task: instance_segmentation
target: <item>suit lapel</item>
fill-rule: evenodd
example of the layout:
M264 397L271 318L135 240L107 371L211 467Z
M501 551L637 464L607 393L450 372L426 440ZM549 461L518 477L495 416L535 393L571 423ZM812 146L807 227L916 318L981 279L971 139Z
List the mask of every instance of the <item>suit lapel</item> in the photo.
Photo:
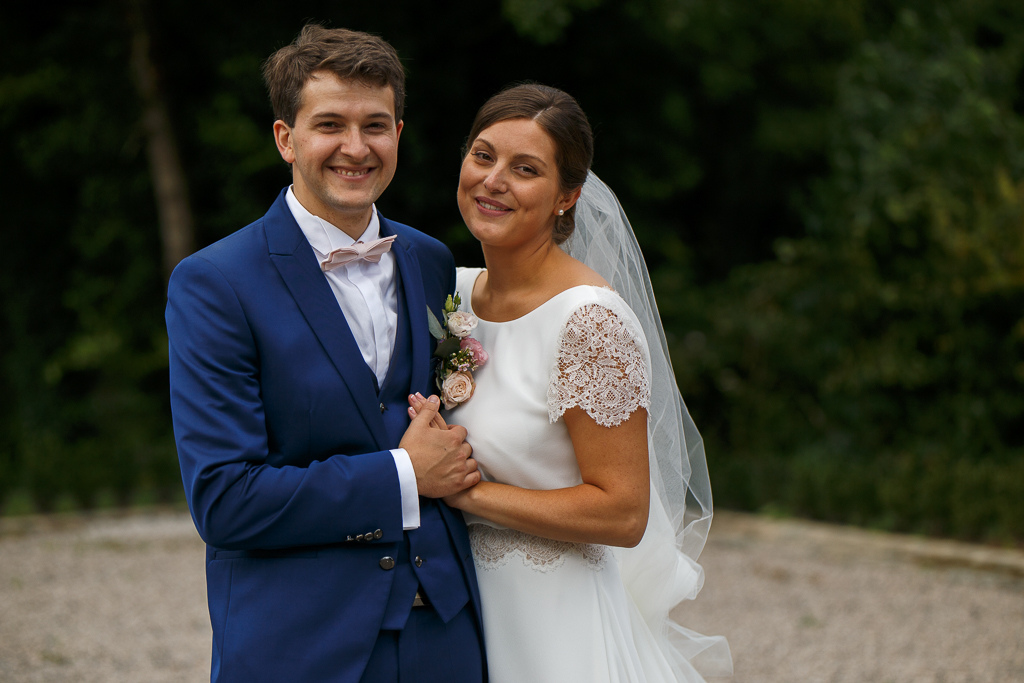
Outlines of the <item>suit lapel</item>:
M392 250L396 259L396 265L400 275L399 280L403 289L410 327L412 359L411 387L425 386L428 382L429 362L432 352L429 346L429 336L426 317L426 304L418 258L402 235L398 235ZM381 235L385 236L397 233L393 224L380 215Z
M336 298L321 270L312 249L296 223L286 204L283 191L264 219L271 259L303 315L350 391L359 412L372 434L378 448L384 449L388 441L385 425L378 409L372 374L366 364Z

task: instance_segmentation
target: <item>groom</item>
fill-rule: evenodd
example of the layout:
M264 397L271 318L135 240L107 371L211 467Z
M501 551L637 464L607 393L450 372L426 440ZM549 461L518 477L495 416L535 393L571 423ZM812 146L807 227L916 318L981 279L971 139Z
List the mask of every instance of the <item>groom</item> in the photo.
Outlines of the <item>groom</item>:
M432 339L427 328L426 307L439 311L456 280L452 255L440 242L379 214L373 204L393 179L402 124L404 73L393 47L372 35L311 25L267 61L264 71L276 117L274 133L279 152L292 169L292 180L263 218L181 262L169 280L167 316L174 429L187 500L198 531L207 544L208 599L213 631L212 682L481 682L484 670L477 585L464 521L439 500L480 480L463 428L431 429L437 400L410 422L406 401L410 393L430 394Z

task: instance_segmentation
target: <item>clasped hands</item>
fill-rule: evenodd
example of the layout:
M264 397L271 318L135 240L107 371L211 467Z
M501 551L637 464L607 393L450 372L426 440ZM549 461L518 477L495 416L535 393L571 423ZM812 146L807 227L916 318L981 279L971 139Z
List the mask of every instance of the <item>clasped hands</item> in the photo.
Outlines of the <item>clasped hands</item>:
M467 430L460 425L447 425L439 413L440 403L438 397L432 396L428 399L418 393L409 397L409 413L412 420L399 445L408 452L415 473L419 495L431 498L445 498L450 505L454 503L458 493L476 485L481 479L476 461L472 458L472 447L466 442Z

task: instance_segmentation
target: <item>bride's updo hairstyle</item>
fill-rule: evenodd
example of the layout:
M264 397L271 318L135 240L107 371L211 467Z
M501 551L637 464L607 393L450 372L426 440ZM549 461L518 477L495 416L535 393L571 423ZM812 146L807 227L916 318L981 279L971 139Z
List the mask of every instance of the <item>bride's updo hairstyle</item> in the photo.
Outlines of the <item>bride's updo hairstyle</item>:
M510 87L491 97L478 111L463 151L463 159L468 154L470 146L483 130L502 121L517 119L532 119L550 136L555 146L560 188L563 193L570 193L582 187L587 177L593 157L593 135L588 119L574 98L561 90L538 84L523 84ZM570 237L575 227L574 219L575 205L557 217L552 235L555 244L562 244Z

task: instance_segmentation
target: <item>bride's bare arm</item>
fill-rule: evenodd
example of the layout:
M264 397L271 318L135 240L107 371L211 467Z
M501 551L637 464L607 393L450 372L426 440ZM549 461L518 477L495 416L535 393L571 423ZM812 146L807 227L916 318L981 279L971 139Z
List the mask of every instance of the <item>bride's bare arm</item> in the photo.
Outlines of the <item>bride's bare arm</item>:
M445 500L453 506L505 526L535 535L558 540L631 547L639 543L645 531L648 518L650 486L647 441L647 412L640 407L629 419L614 427L600 426L580 408L571 408L563 416L571 437L584 484L569 488L541 491L488 482L483 482Z
M511 528L542 537L558 540L631 547L639 543L645 531L648 517L650 486L647 441L647 411L640 407L628 419L613 427L602 426L578 407L567 410L563 416L572 441L584 483L574 487L550 490L531 490L505 484L483 482L445 499L447 504Z

